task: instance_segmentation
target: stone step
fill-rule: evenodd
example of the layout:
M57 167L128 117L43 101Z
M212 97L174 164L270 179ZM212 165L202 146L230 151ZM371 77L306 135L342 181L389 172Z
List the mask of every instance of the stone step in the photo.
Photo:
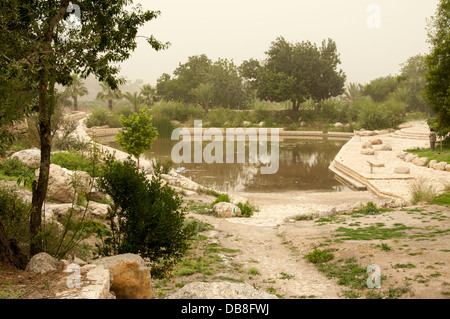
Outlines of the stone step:
M367 190L367 187L363 184L342 170L338 168L334 161L330 164L329 168L335 175L335 179L342 183L344 185L352 189L359 191L363 191Z

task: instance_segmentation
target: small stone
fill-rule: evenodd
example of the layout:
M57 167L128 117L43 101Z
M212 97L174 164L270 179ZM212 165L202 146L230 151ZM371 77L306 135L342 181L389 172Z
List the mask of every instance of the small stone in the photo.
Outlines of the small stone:
M363 142L362 144L362 148L365 149L372 149L372 145L371 143L366 141L367 142Z
M444 170L446 168L447 164L446 162L439 162L435 164L434 163L433 169L438 170Z
M397 174L410 174L410 169L406 167L397 167L396 169L395 167L394 173Z
M428 165L429 168L434 168L434 165L438 163L437 160L431 160Z
M382 140L380 139L371 139L370 142L372 145L380 145L382 144Z
M378 149L378 150L383 151L392 151L392 146L385 144L383 145L379 148Z
M373 149L363 149L362 151L361 149L361 154L364 155L374 155L375 153Z
M418 166L425 166L426 162L427 164L428 158L426 157L418 157L414 159L413 158L412 163Z
M412 162L412 160L416 158L417 157L418 157L417 155L413 154L409 154L404 158L405 162Z

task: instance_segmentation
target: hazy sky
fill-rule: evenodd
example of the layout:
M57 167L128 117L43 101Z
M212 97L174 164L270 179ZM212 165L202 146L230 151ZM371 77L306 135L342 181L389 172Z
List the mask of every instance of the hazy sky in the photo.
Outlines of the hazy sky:
M308 40L320 46L323 39L331 38L336 42L342 63L340 66L347 75L347 82L366 83L377 77L398 73L401 64L414 55L428 52L429 46L427 42L426 19L434 15L439 0L233 0L140 0L145 9L161 11L161 16L143 26L138 35L153 35L162 42L170 41L172 45L167 50L156 52L142 39L138 40L139 45L130 59L122 64L120 72L130 80L141 79L154 85L158 77L163 73L171 74L180 62L184 64L189 56L205 54L214 61L220 58L226 58L234 61L237 66L244 60L252 58L260 60L265 59L265 53L277 36L283 36L288 42L299 42Z

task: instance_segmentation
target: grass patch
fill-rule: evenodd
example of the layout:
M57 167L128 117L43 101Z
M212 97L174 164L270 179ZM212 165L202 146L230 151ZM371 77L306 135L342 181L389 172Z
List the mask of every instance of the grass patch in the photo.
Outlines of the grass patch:
M376 239L383 240L404 237L405 235L404 231L412 228L400 224L400 226L389 228L385 228L378 226L360 227L362 228L352 229L343 227L339 227L336 231L341 234L337 234L334 236L339 237L343 240L372 240Z

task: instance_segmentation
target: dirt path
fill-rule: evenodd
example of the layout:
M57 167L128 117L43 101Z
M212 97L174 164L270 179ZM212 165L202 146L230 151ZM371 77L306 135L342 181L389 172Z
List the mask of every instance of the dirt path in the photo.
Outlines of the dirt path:
M309 298L325 299L350 298L431 298L448 299L450 295L450 249L450 208L445 206L423 206L396 208L373 215L365 215L350 213L338 213L310 219L293 219L294 215L306 215L315 210L329 211L333 207L347 207L373 201L379 205L386 203L368 192L342 192L338 193L302 193L238 194L247 197L260 208L251 218L237 218L221 219L210 215L190 214L195 218L213 226L213 230L205 232L207 245L216 245L233 253L218 253L222 264L221 273L206 277L195 276L181 279L184 283L195 281L228 280L233 279L246 282L261 290L269 292L286 299ZM360 272L359 287L355 287L354 278L350 278L348 283L338 285L339 277L328 278L304 257L318 247L333 252L334 258L329 264L339 273L347 264L358 265ZM366 269L371 263L381 268L382 289L368 289L366 283ZM198 194L194 199L210 202L212 198ZM350 238L338 237L342 232Z
M285 240L283 232L279 227L249 225L231 222L211 216L197 215L196 218L209 223L218 231L214 234L213 238L219 241L220 245L227 248L240 251L233 257L232 262L241 264L243 269L247 271L252 268L258 270L259 274L252 277L250 281L254 286L276 294L285 298L295 298L308 297L333 299L339 298L338 293L340 289L335 283L318 272L312 264L308 264L298 252L291 250Z

